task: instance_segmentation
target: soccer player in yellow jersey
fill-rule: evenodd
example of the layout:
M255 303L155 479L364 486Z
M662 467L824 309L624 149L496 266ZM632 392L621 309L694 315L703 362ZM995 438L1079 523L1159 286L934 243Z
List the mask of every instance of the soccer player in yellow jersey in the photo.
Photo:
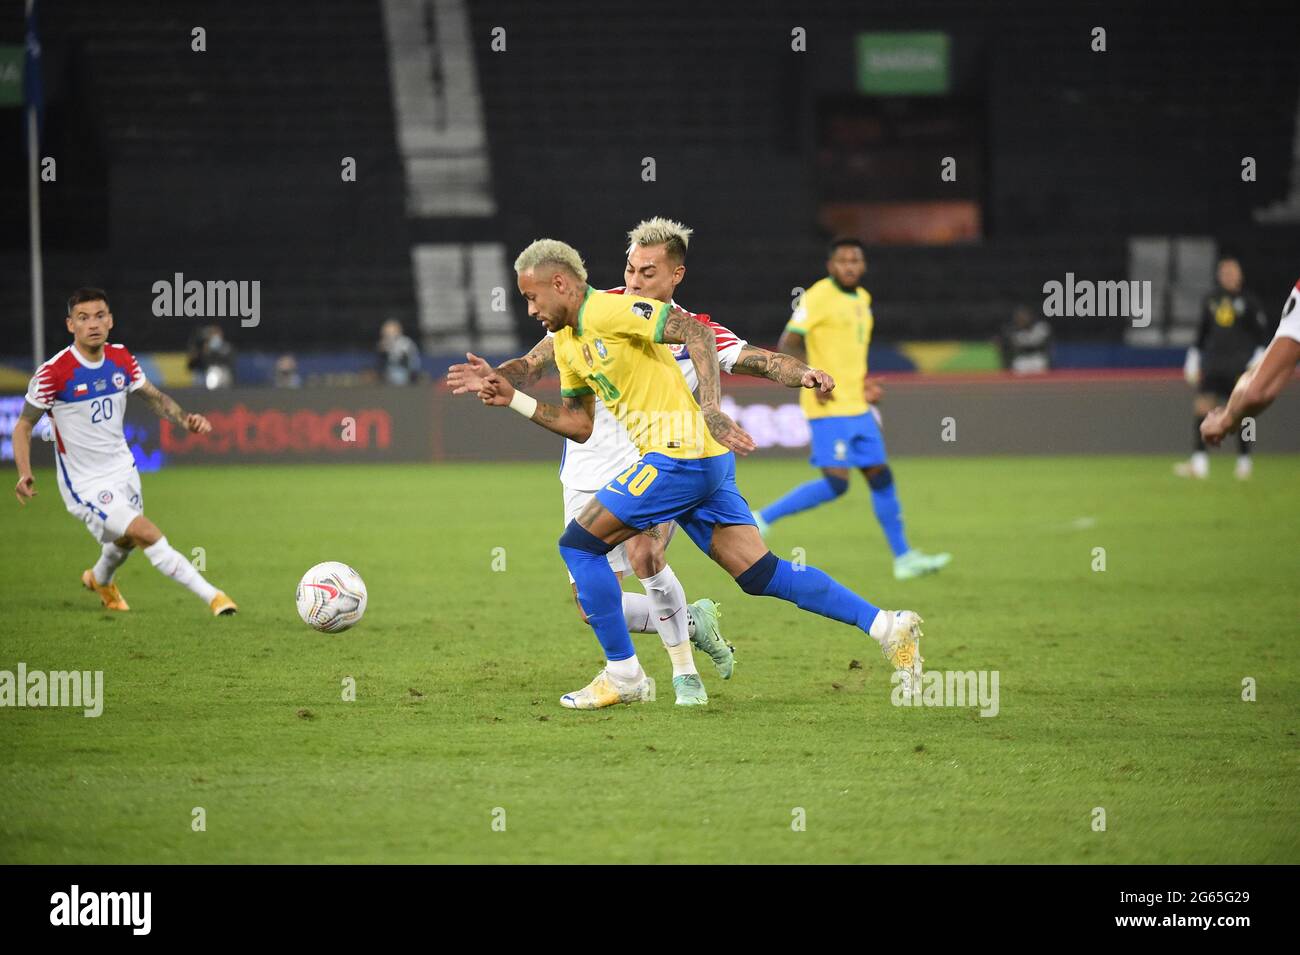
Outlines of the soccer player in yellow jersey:
M710 657L723 679L732 678L736 657L720 628L721 605L706 597L687 604L685 589L667 561L666 549L678 526L669 521L633 536L610 552L607 558L617 577L633 572L645 592L623 591L624 617L632 634L657 632L673 662L673 688L679 705L706 705L709 697L693 660L674 649L687 639ZM683 223L657 216L642 220L627 232L625 285L604 291L655 299L679 308L675 296L687 272L686 255L694 231ZM610 477L622 472L642 456L622 425L600 402L594 403L593 434L583 443L564 441L559 477L563 487L564 525L577 516ZM788 355L780 355L747 343L709 315L682 309L686 314L714 330L720 369L727 374L762 377L791 388L813 387L830 392L834 379ZM557 374L553 333L546 333L526 355L500 363L496 371L516 388L527 389L542 377ZM478 393L484 375L492 371L486 362L450 365L446 379L455 394ZM685 345L670 345L678 367L694 392L696 373ZM575 603L586 622L571 575Z
M812 450L810 463L822 470L823 477L797 487L754 516L764 537L775 521L841 497L848 489L850 468L860 469L869 485L874 512L893 553L895 578L903 580L938 571L951 560L950 554L925 554L909 547L903 528L902 514L878 421L868 401L867 356L873 325L870 294L859 285L865 270L865 248L857 239L841 238L830 243L827 274L804 293L777 346L779 351L798 357L830 373L839 386L829 395L801 392L801 405L810 426Z
M486 373L478 394L487 405L508 406L546 429L584 443L592 432L595 400L600 400L624 426L643 457L609 480L560 536L560 552L577 586L579 600L607 658L607 665L588 686L560 698L566 708L590 709L654 699L654 684L638 662L622 610L620 586L605 554L645 528L674 519L695 543L730 574L747 593L780 597L826 617L855 625L875 639L909 691L919 687L921 619L914 611L881 611L813 567L796 568L772 554L762 542L748 506L736 488L734 451L746 455L756 445L720 408L719 366L713 329L662 302L637 295L601 293L588 286L586 269L576 249L554 239L541 239L526 248L515 262L519 290L528 303L528 312L554 334L555 361L561 373L563 406L538 403L497 372ZM686 344L698 378L698 405L665 343Z

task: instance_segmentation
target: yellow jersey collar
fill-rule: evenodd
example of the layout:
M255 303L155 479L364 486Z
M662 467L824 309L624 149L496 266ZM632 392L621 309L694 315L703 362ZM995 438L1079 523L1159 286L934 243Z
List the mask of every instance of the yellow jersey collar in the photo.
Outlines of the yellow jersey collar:
M582 326L583 314L588 301L595 290L588 284L584 298L578 313L576 325L576 336L582 337Z

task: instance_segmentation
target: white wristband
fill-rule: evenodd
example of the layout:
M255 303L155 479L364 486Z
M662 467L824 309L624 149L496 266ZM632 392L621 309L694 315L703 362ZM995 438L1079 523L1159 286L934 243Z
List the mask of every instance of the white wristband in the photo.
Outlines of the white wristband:
M527 418L532 419L538 405L538 401L520 390L516 389L509 404L510 408Z

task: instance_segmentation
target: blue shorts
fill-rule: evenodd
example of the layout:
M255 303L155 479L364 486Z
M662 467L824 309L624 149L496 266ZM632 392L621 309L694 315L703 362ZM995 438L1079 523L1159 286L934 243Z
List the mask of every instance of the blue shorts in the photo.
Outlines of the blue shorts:
M887 459L883 437L874 416L869 411L861 415L840 417L809 418L811 434L811 448L810 462L813 466L825 468L855 467L873 467L885 464Z
M595 496L602 505L627 525L641 530L674 519L702 551L709 553L714 525L722 524L755 524L750 507L735 485L735 454L728 452L722 455L690 460L675 459L658 453L646 454L636 465L611 479Z

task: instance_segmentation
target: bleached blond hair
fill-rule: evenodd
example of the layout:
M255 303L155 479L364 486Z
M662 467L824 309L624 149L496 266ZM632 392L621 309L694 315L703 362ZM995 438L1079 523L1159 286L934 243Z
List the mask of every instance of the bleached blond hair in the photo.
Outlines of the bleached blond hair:
M580 254L571 246L559 240L545 238L536 240L521 252L515 261L514 267L517 274L547 265L561 266L571 272L582 282L587 282L587 271Z
M627 233L629 239L628 254L636 247L651 247L665 245L668 256L678 261L684 261L693 230L682 223L662 217L654 217L642 221Z

